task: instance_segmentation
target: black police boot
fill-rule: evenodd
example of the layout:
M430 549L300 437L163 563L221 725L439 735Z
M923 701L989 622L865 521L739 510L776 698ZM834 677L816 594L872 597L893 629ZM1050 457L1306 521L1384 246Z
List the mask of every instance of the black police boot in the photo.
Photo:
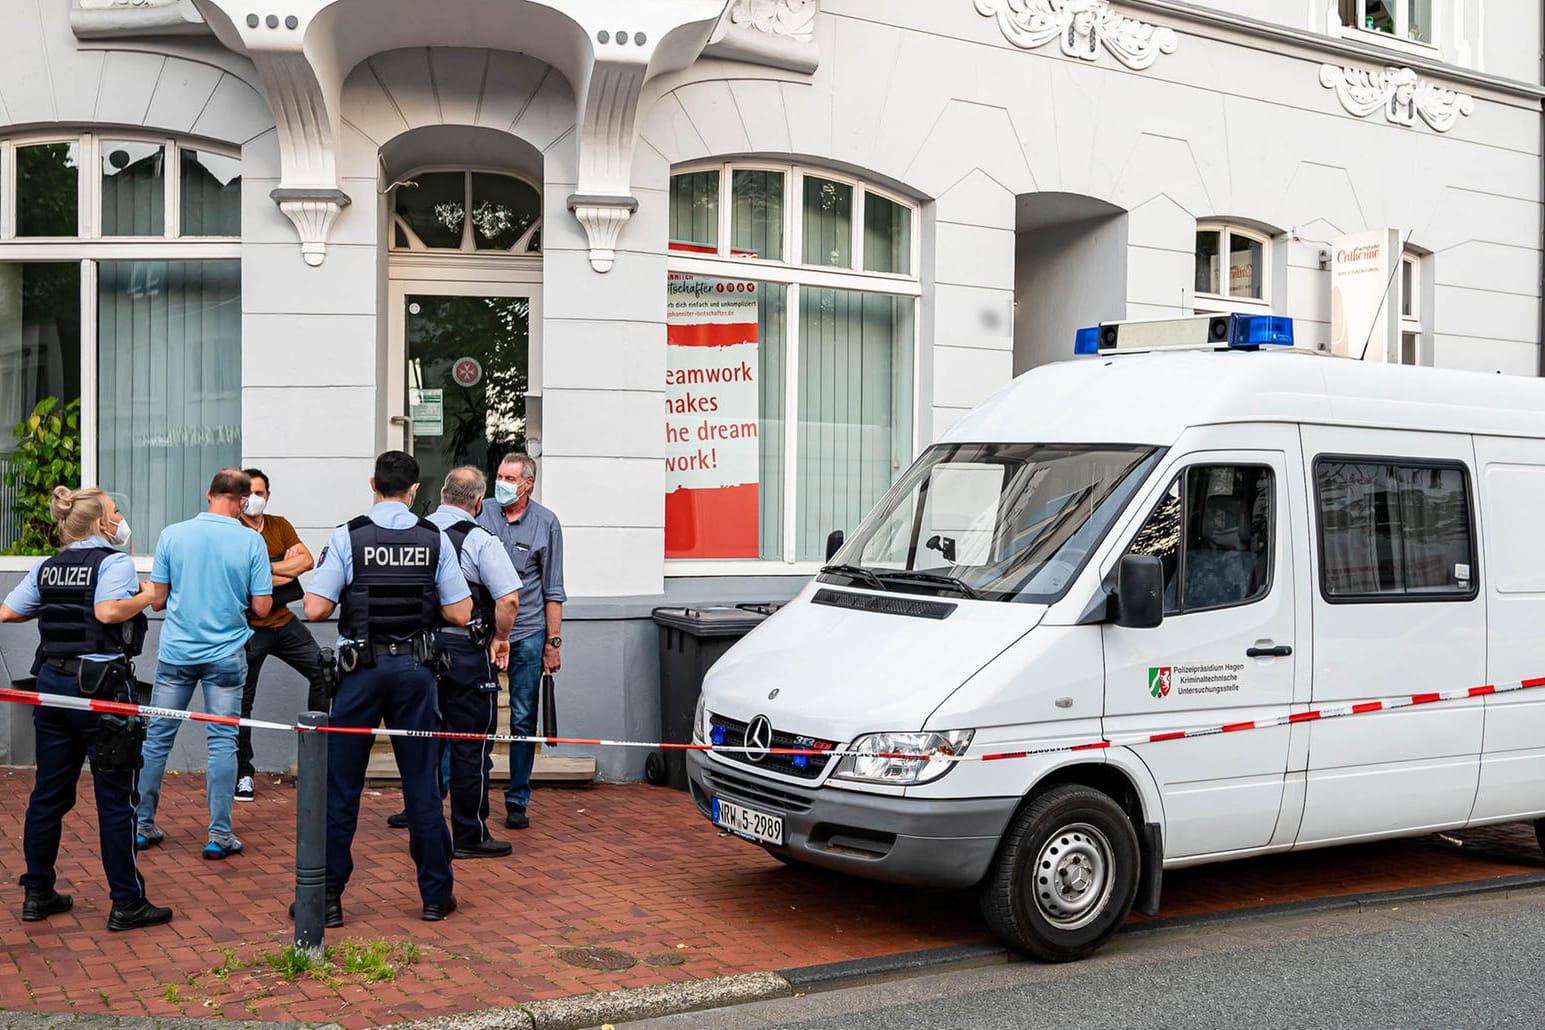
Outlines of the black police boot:
M41 921L52 915L68 911L73 907L72 895L59 893L52 888L46 889L28 887L26 891L22 910L22 920L29 922Z
M404 810L387 817L386 823L389 827L400 829L408 827L408 817L406 811Z
M338 928L343 926L343 913L340 893L332 890L326 890L324 897L324 928ZM295 904L292 902L289 908L289 915L293 919L295 915Z
M154 906L145 896L131 901L114 901L109 915L108 930L116 932L169 923L173 917L173 910L168 907Z
M458 906L455 897L451 896L447 902L424 904L421 917L423 921L439 921L444 919L450 914L456 911Z
M503 841L490 838L483 841L454 847L453 855L455 859L493 858L506 856L512 854L512 844L508 841Z

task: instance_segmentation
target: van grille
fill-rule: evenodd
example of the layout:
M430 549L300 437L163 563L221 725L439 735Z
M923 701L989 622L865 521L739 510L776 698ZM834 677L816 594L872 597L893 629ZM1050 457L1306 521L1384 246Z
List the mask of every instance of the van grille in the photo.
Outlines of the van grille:
M743 802L753 808L770 809L792 814L800 814L811 810L811 801L802 795L766 783L728 772L710 765L703 769L704 785L712 796Z
M730 761L757 769L807 780L818 779L831 759L826 756L798 756L770 754L754 762L745 753L725 752L720 756ZM828 750L837 748L839 743L806 737L801 737L774 727L770 746L774 748ZM744 745L748 723L713 714L709 718L713 728L724 728L724 744L737 747Z

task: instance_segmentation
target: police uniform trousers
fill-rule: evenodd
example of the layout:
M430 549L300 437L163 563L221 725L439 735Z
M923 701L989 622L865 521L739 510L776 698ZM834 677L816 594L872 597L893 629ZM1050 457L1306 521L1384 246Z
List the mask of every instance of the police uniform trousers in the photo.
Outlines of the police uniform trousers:
M136 772L105 772L97 770L94 746L99 717L96 713L39 706L33 714L36 737L36 778L25 816L23 847L27 871L18 880L23 887L47 891L54 888L64 817L76 804L78 782L84 761L90 758L98 817L100 854L112 901L132 901L144 896L144 883L137 870L135 856L135 810L138 800ZM77 677L46 663L39 671L37 684L39 693L79 697Z
M434 675L427 666L417 665L411 655L377 655L374 666L342 674L329 719L331 726L374 728L384 721L387 728L432 731L439 729ZM449 903L453 894L452 849L437 785L439 746L437 739L393 736L391 740L402 783L408 826L410 853L416 865L420 895L424 905ZM332 734L328 734L328 758L326 888L342 893L353 871L352 846L373 736L365 734Z
M473 644L464 634L442 633L436 635L436 647L449 655L449 669L438 680L441 717L446 731L486 735L496 731L499 690L498 671L489 660L487 650ZM492 743L487 740L449 740L448 745L450 762L449 785L452 839L458 848L480 844L489 839L486 822L489 814L488 790L492 766Z

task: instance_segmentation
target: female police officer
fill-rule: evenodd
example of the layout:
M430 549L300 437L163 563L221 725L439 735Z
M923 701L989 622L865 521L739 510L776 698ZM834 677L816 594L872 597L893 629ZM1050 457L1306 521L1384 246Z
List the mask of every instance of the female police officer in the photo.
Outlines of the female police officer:
M130 528L111 498L96 486L74 491L62 486L55 488L51 506L64 550L36 565L0 606L0 622L21 622L38 617L40 638L35 672L40 693L78 697L105 682L103 700L133 699L127 661L139 652L145 629L144 609L153 602L150 583L137 581L132 559L112 547L127 544ZM114 932L170 922L173 910L149 903L134 858L134 810L136 799L137 740L101 735L104 716L74 709L39 707L33 712L36 735L36 779L25 816L24 849L27 872L19 879L25 891L22 920L38 921L72 908L72 897L54 890L63 816L74 806L82 761L90 757L99 824L101 858L113 899L107 927ZM110 726L124 727L124 720L107 717ZM88 690L82 690L83 660ZM103 749L118 752L110 761Z

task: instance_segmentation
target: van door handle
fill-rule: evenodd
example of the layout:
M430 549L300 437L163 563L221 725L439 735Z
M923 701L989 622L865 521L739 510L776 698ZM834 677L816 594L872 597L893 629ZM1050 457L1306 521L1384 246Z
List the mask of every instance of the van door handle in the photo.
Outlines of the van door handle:
M1276 657L1286 657L1292 655L1292 648L1288 645L1277 645L1272 647L1249 647L1246 652L1247 658Z

